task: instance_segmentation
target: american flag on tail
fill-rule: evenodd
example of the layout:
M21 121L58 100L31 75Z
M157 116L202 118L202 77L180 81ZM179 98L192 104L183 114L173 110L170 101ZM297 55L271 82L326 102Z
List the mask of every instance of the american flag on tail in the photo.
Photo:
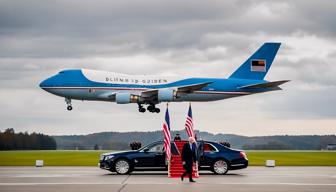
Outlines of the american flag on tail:
M171 144L170 140L171 142L170 125L170 119L168 109L168 104L167 107L165 115L165 121L163 125L164 141L164 148L166 153L166 157L167 161L169 161L171 157Z
M196 136L194 134L193 126L192 111L191 105L190 103L188 113L186 121L185 126L186 131L189 137L192 137Z

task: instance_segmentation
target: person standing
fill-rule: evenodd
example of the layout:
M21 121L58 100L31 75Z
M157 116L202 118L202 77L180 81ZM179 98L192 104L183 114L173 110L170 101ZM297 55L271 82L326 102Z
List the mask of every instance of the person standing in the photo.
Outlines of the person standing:
M134 150L134 142L130 142L131 151L132 150Z
M182 182L184 178L188 173L189 177L189 181L191 182L195 182L192 177L192 173L193 163L197 161L197 147L195 139L193 137L189 137L188 142L183 146L182 153L182 159L183 167L185 170L185 171L181 176L181 178Z
M174 139L174 141L181 141L181 138L179 133L177 133Z
M138 144L138 142L136 141L134 141L134 150L137 150Z

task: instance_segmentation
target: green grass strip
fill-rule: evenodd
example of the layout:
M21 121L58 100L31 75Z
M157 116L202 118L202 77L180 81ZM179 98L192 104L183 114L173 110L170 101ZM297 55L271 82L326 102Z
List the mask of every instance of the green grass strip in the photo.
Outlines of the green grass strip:
M45 166L97 166L99 159L100 154L107 152L105 151L0 151L0 166L34 166L36 160L44 160ZM276 160L276 166L336 166L336 152L320 151L246 151L249 160L249 164L253 166L264 166L267 159Z

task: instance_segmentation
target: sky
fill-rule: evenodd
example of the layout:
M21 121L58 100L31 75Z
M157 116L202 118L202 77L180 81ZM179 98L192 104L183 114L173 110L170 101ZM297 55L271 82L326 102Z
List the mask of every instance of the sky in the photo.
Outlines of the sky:
M41 90L38 86L41 81L63 69L84 68L110 71L129 74L144 74L226 78L258 48L265 42L282 42L281 47L265 80L292 80L282 86L283 90L279 91L205 103L192 103L195 129L214 133L235 134L250 136L273 135L281 135L336 134L336 21L336 1L319 0L256 1L242 0L233 1L211 0L187 0L182 3L178 0L163 1L159 0L129 0L117 1L103 0L89 1L41 0L27 1L0 0L0 131L11 127L18 131L38 132L55 135L82 134L107 131L152 131L161 129L165 114L139 113L136 104L120 105L108 102L72 101L74 110L70 112L66 110L64 99ZM171 103L169 108L171 117L171 130L183 130L189 103ZM161 111L165 110L165 104L160 104Z

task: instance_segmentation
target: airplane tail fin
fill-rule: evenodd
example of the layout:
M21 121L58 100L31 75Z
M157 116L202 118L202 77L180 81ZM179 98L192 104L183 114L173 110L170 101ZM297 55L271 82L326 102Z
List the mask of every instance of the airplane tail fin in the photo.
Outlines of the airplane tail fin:
M228 78L248 79L263 80L265 76L270 68L279 48L281 44L282 43L265 43L249 58Z

